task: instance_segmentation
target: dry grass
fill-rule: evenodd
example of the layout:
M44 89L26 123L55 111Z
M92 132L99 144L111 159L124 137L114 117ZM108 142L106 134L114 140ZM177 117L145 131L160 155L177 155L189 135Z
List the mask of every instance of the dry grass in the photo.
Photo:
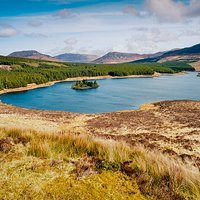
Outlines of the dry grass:
M200 113L200 101L165 101L148 105L144 105L143 109L134 111L109 113L95 115L94 118L87 121L87 132L93 135L104 138L111 138L118 141L124 141L133 146L140 144L144 145L148 149L161 152L183 162L192 168L195 167L200 169L200 129L200 123L199 119Z
M195 62L189 64L193 67L194 67L197 72L199 72L200 70L200 61Z
M112 173L115 178L116 184L120 175L126 181L117 186L123 188L124 183L130 190L138 187L131 186L136 179L139 188L146 197L150 199L161 199L165 200L182 199L200 199L200 175L198 171L191 171L181 164L169 159L158 153L148 151L141 147L129 147L124 143L120 143L109 140L105 140L88 136L68 134L68 133L53 134L15 129L0 129L0 138L12 138L15 145L8 153L0 152L1 156L0 162L1 168L0 176L4 177L0 182L0 187L4 188L0 194L5 199L13 199L7 194L19 195L19 192L23 196L23 192L26 191L25 196L27 198L35 197L39 198L48 193L49 199L72 199L74 198L66 198L64 191L73 185L72 191L82 190L83 199L88 199L93 192L97 195L95 199L103 199L102 195L110 191L109 181L104 180L104 176L109 176L112 181ZM91 179L86 177L81 183L76 181L72 176L74 170L68 170L77 167L73 163L78 160L86 155L94 159L99 166L105 166L97 172L104 175L94 174ZM99 187L99 190L95 187L91 193L87 194L87 179L90 183L88 186L94 184L104 185L105 188ZM103 174L105 169L114 170L113 166L119 166L117 169L119 173L116 178L114 171L108 175ZM112 195L105 199L124 199L119 194L115 198ZM19 183L23 182L22 189L20 185L14 186L13 181ZM70 176L73 183L66 182L65 179ZM55 182L60 187L61 193L55 188ZM126 197L127 193L134 194L129 191L124 191L123 197ZM44 186L46 188L50 187L49 191L41 190ZM81 193L80 191L74 199L79 199ZM56 162L59 168L51 168ZM129 195L126 199L135 199ZM96 182L97 178L101 183ZM137 199L144 199L142 196ZM106 191L102 193L99 191ZM37 196L39 193L41 196Z
M200 125L199 121L200 111L200 101L165 101L153 104L155 109L151 109L147 106L147 110L127 111L123 112L109 113L94 115L87 115L63 112L34 110L19 108L4 104L0 104L0 127L6 127L24 129L33 129L39 132L44 131L53 133L60 132L88 134L106 139L111 139L119 141L124 141L133 146L140 144L144 145L145 148L160 152L182 161L190 167L196 167L200 169L200 136Z
M143 148L138 147L138 149L135 149L134 152L135 156L132 159L128 166L132 168L135 175L136 181L137 179L139 185L142 185L141 189L143 192L148 191L150 196L156 196L162 199L200 199L200 175L196 168L192 171L187 169L182 163L178 163L174 160L169 159L168 157L164 157L163 155L159 153L151 152L147 151Z
M99 159L106 160L110 162L120 162L122 163L130 159L130 155L131 149L124 143L117 143L111 140L95 139L93 137L85 135L76 135L69 133L65 133L55 134L43 132L29 131L17 129L3 129L7 137L10 137L15 139L20 138L25 138L26 141L29 142L29 154L33 156L46 158L55 157L56 155L63 154L73 157L79 156L85 154L98 157Z

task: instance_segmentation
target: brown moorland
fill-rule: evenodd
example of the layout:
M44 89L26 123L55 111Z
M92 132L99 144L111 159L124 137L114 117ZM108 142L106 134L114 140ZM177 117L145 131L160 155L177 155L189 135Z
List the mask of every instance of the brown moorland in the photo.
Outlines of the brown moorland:
M116 189L116 199L121 199L125 194L126 199L161 199L165 200L190 199L198 199L200 195L199 168L200 170L200 118L200 101L184 101L166 101L142 105L140 110L133 110L109 113L97 114L84 114L24 109L0 103L0 152L1 156L0 163L2 180L0 182L1 187L4 192L0 192L0 196L11 199L20 197L27 198L38 198L43 199L47 195L48 199L56 198L59 199L70 199L66 196L66 189L70 189L71 192L67 195L78 195L73 199L78 199L82 196L87 199L91 195L96 195L97 199L103 197L100 191L105 191L104 196L109 191L110 196L106 199L112 199L114 194L110 191ZM118 189L114 185L115 181L119 183L117 187L123 189L123 194L117 193ZM17 187L10 183L14 180L19 184ZM88 192L87 187L95 186L92 191ZM101 188L99 188L93 184L97 181ZM107 184L112 184L107 188ZM77 188L80 192L76 193ZM8 185L11 191L8 191ZM127 185L128 189L123 186ZM19 175L23 172L23 176ZM118 182L121 178L122 182ZM24 193L25 190L30 191Z
M150 104L143 105L140 110L125 111L99 114L83 114L66 112L46 111L26 109L0 103L0 127L22 128L40 131L57 132L66 131L77 134L87 134L98 137L120 141L124 141L131 145L140 144L151 150L155 150L179 159L192 166L198 167L200 169L200 132L200 101L191 101L184 100L180 101L166 101Z

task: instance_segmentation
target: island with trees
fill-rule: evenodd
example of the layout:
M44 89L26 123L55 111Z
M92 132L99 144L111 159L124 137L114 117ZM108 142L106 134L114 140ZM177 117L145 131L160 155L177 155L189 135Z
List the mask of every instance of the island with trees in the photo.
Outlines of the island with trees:
M60 81L64 80L68 78L83 77L111 76L119 76L142 75L148 75L152 76L155 72L172 74L177 73L183 71L194 71L195 69L187 63L183 62L173 61L169 61L162 63L158 63L154 62L150 63L136 63L114 64L102 64L70 63L48 61L23 58L10 57L4 56L0 56L0 91L6 89L12 89L16 88L25 87L29 84L35 84L39 85L54 81Z
M95 81L97 80L93 81L81 80L83 81L76 81L76 83L72 85L72 89L79 90L94 89L99 87L98 83Z

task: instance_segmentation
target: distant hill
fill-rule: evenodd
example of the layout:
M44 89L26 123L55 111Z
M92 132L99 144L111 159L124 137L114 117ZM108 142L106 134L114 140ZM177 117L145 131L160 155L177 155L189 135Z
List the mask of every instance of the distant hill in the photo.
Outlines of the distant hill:
M101 57L95 60L94 59L94 63L103 64L111 64L118 63L129 62L131 61L140 59L148 57L148 55L143 55L131 53L114 52L110 52Z
M25 51L20 51L14 52L8 55L8 56L17 57L26 58L37 59L41 60L54 61L59 61L59 60L55 58L45 54L43 54L37 51L33 50L27 50Z
M93 63L102 64L109 64L122 63L138 60L145 58L148 58L154 56L158 56L164 53L160 52L155 54L144 54L130 53L114 52L110 52L105 55L93 61Z
M147 58L135 61L133 59L133 62L158 62L175 61L183 61L192 62L196 62L200 61L200 44L198 44L191 47L184 48L176 50L172 50L164 53L163 54L158 56L154 56L150 58Z
M97 55L82 54L66 53L64 54L58 55L53 58L55 58L63 61L70 62L86 63L89 63L94 60L97 59Z

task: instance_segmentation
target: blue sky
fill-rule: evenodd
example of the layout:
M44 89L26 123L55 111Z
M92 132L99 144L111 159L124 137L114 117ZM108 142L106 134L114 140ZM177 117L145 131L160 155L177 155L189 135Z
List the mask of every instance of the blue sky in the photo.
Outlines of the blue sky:
M61 0L1 0L1 11L0 16L12 16L28 14L51 12L61 9L69 8L72 9L78 8L83 9L86 7L94 6L98 6L100 4L108 5L109 4L130 4L134 2L136 4L140 4L141 1L135 0L136 1L126 0L111 0L113 1L107 0L91 0L93 1L85 0L73 0L69 1Z
M19 0L0 0L0 55L6 55L14 51L33 49L52 55L69 52L74 53L85 53L102 55L109 51L115 51L141 53L150 53L188 46L195 44L200 42L200 0L117 0L112 1L108 0Z

